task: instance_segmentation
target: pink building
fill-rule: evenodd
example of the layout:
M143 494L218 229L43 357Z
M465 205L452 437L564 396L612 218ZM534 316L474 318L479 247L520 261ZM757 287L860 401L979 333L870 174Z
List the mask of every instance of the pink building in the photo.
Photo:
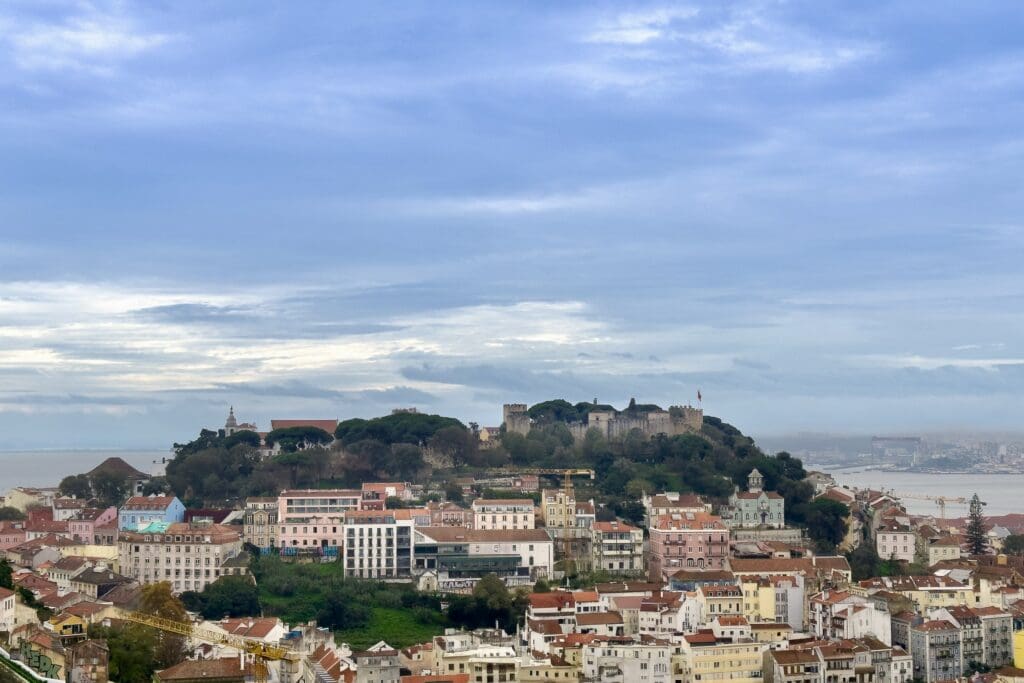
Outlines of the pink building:
M112 506L106 509L94 508L85 508L68 520L68 530L73 540L99 545L112 545L116 543L116 527L118 515L118 509ZM114 531L111 539L110 531Z
M24 522L7 521L0 521L0 552L21 544L26 541L26 534Z
M688 513L659 516L650 529L650 547L651 551L650 574L652 580L663 580L682 568L707 569L721 569L727 567L730 547L730 532L719 517L708 513Z
M473 511L450 502L429 502L426 507L430 514L430 526L439 527L443 526L473 528Z
M281 548L293 548L310 552L318 548L336 548L343 545L343 533L344 515L346 511L362 509L363 496L361 490L285 490L278 496L278 522L279 528L278 543Z

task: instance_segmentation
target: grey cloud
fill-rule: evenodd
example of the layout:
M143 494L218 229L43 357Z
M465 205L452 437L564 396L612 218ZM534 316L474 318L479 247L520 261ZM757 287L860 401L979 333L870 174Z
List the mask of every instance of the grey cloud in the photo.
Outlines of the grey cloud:
M295 398L333 400L344 402L358 401L411 403L418 404L429 404L437 401L437 396L412 387L398 386L381 389L357 390L340 390L321 387L299 380L293 380L274 384L252 383L218 383L215 390L219 392L228 392L275 398Z
M249 310L240 307L230 306L218 306L202 303L182 303L136 309L129 314L151 321L175 324L220 324L226 322L237 322L241 320L254 320L255 318Z

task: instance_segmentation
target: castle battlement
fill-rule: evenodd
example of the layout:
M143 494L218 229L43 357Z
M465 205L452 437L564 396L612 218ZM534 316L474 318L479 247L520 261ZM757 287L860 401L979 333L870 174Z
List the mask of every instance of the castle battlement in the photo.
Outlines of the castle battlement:
M690 406L672 406L667 410L660 410L628 415L607 410L596 410L588 413L586 421L565 423L575 440L582 440L590 429L595 429L606 438L623 436L636 429L649 437L661 434L675 436L690 433L700 434L703 423L703 409ZM527 435L534 424L528 414L527 404L504 404L503 409L504 426L507 431Z

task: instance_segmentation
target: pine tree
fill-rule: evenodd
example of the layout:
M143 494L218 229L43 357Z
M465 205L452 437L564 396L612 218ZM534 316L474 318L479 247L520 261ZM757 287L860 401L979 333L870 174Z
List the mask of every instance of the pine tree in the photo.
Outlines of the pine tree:
M975 492L971 500L969 515L966 529L967 543L970 553L973 555L983 554L987 547L987 540L986 536L987 528L982 512L983 503Z

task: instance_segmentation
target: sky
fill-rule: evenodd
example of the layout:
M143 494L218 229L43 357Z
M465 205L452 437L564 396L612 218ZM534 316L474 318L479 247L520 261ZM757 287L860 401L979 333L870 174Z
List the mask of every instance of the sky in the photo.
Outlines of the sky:
M231 404L240 420L371 417L407 405L491 426L500 423L501 404L549 399L696 403L757 437L809 430L854 433L1020 428L1024 395L1024 212L1024 48L1024 5L1011 1L594 3L70 2L15 0L0 4L0 448L163 448L223 421Z

